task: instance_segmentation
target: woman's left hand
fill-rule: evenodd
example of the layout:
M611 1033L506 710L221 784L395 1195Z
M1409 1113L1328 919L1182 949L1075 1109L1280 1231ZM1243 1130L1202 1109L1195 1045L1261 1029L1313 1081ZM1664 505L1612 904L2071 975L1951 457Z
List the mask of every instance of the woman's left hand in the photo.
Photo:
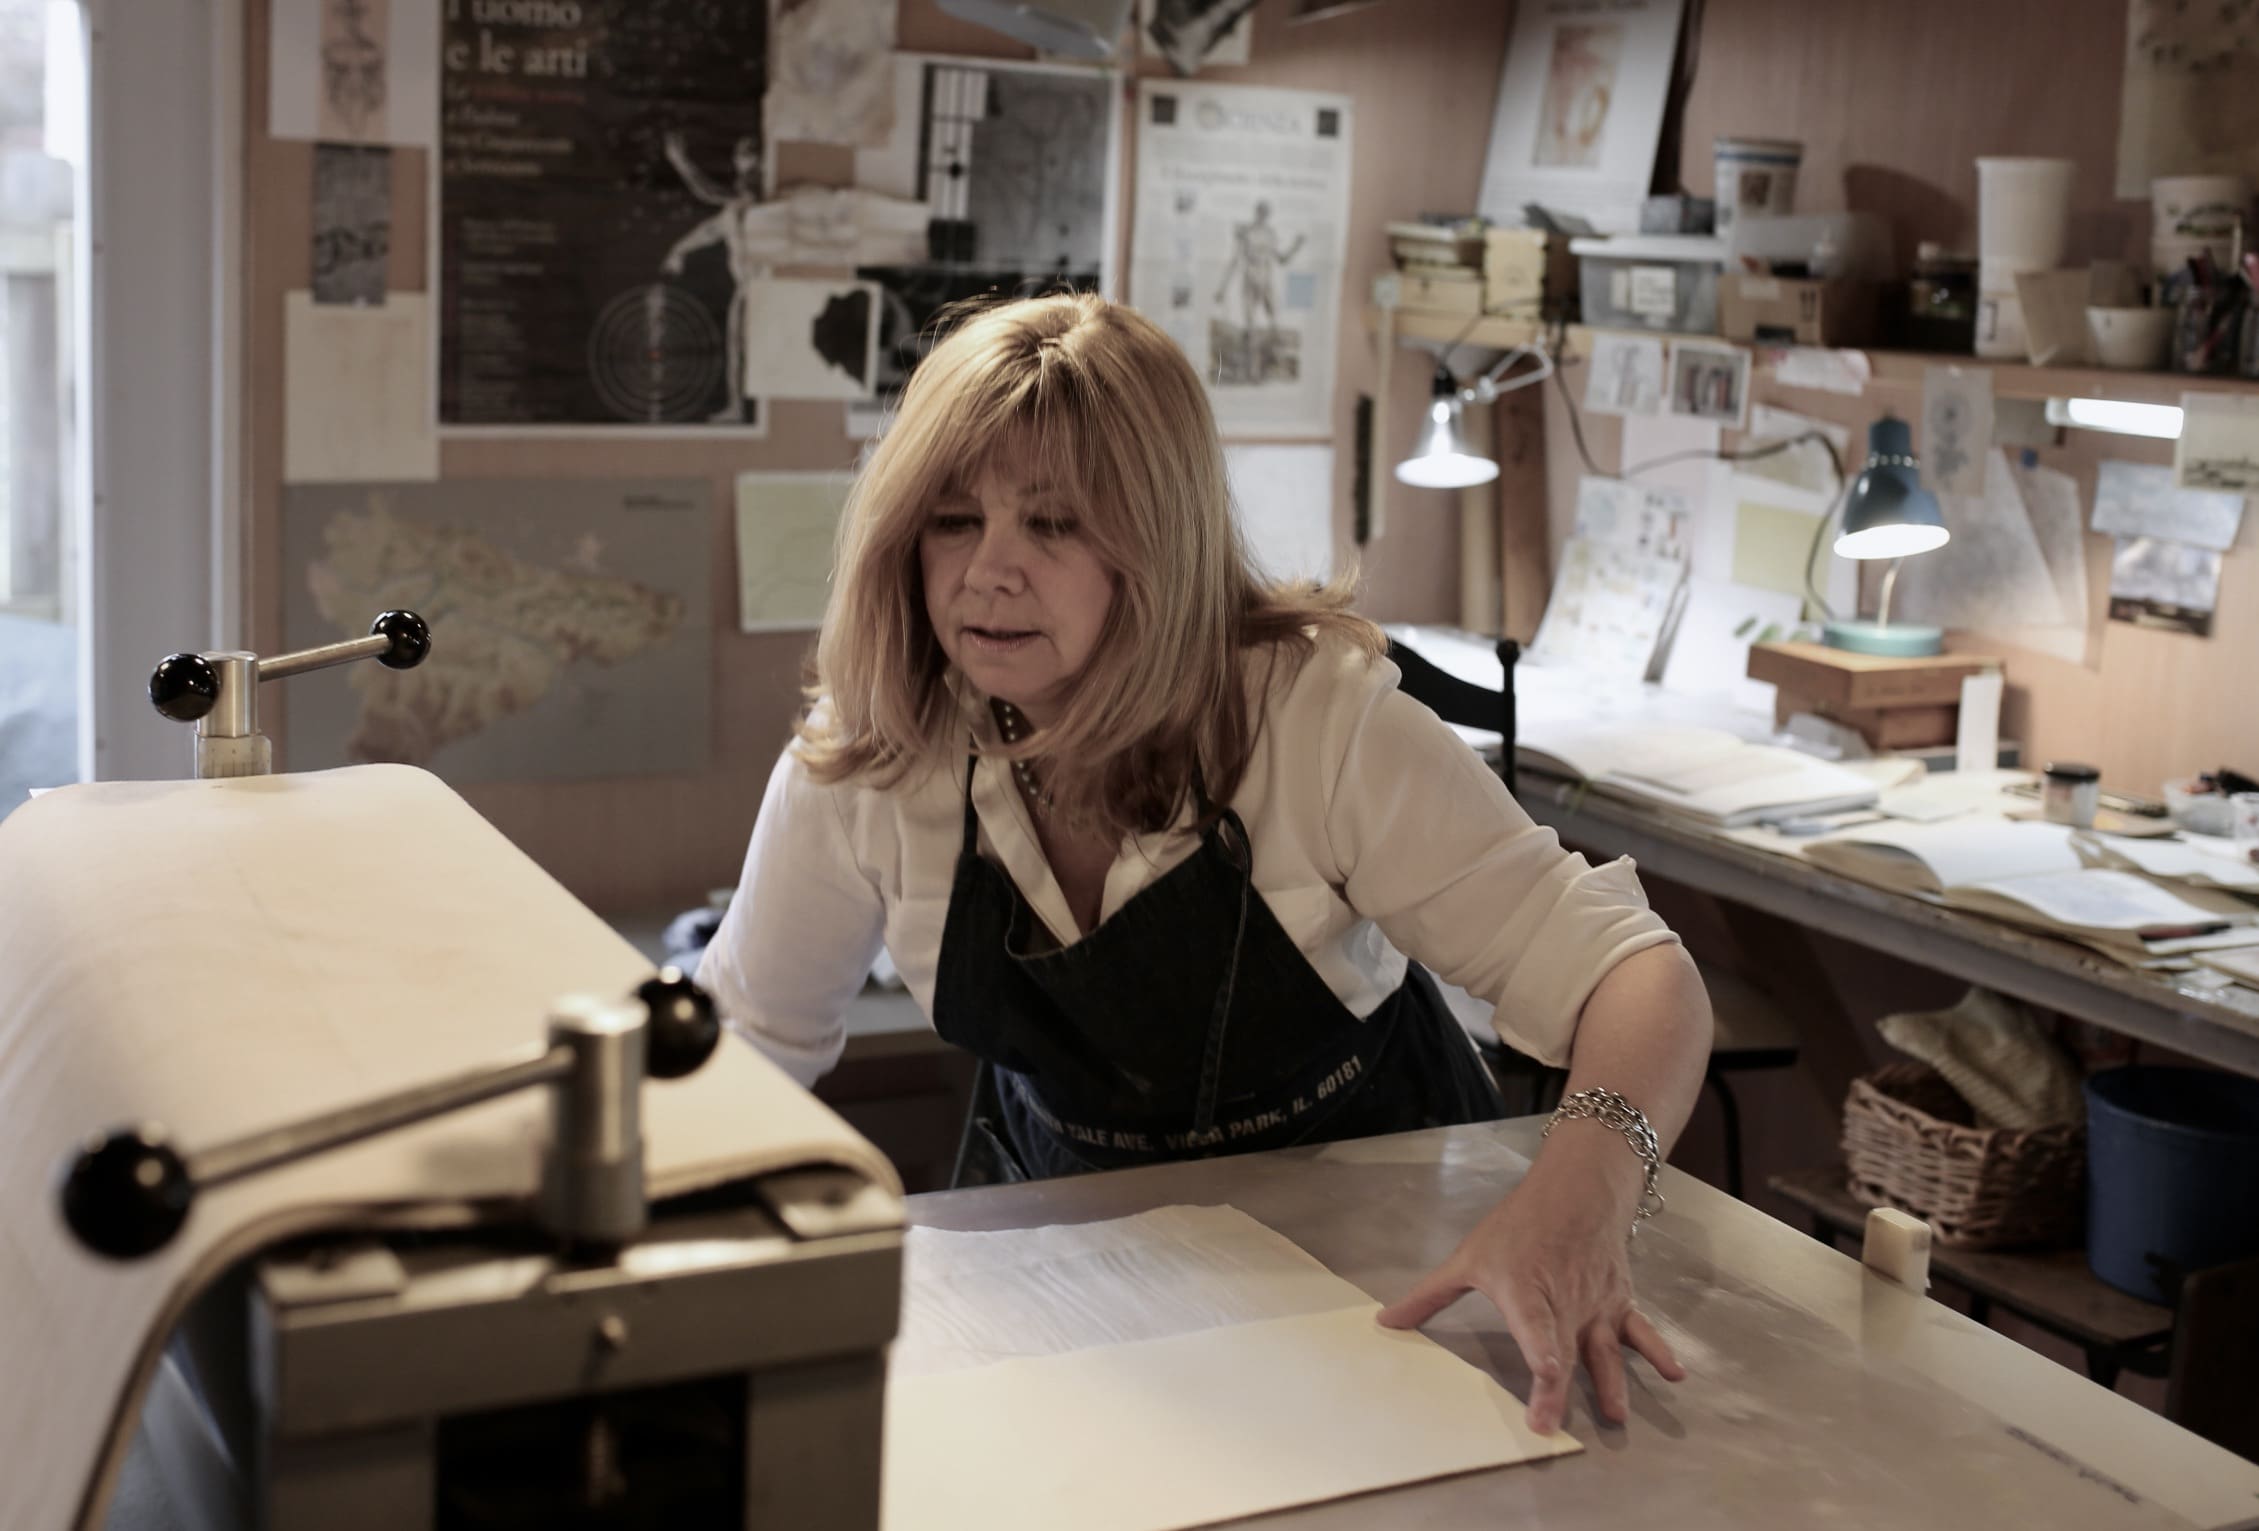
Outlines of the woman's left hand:
M1527 1422L1542 1435L1558 1429L1566 1413L1569 1384L1580 1361L1591 1376L1601 1415L1622 1425L1628 1417L1628 1385L1622 1346L1638 1351L1666 1381L1679 1382L1687 1373L1653 1324L1634 1307L1627 1240L1632 1210L1617 1193L1575 1173L1546 1173L1551 1166L1541 1160L1518 1187L1488 1213L1444 1263L1378 1317L1393 1328L1416 1328L1468 1291L1480 1291L1498 1307L1533 1376Z

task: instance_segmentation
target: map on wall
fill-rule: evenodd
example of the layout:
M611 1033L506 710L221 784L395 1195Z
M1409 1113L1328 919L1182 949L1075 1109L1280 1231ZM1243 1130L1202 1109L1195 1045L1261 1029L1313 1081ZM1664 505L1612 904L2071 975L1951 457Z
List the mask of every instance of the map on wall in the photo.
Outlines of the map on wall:
M422 765L454 783L694 772L706 766L709 742L711 490L703 480L516 481L294 486L286 491L283 554L285 644L293 650L362 635L377 612L395 607L417 611L432 627L432 654L412 671L359 663L297 680L289 689L284 740L291 771L379 761Z

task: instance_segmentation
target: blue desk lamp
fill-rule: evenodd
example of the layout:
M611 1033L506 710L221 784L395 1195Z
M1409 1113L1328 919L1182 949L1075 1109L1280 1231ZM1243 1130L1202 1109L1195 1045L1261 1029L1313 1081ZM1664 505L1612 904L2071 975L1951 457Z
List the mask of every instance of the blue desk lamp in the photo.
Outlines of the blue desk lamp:
M1869 426L1869 457L1844 498L1842 530L1833 546L1836 555L1853 560L1890 559L1883 578L1876 620L1830 620L1824 628L1824 641L1830 647L1873 655L1903 657L1934 655L1942 650L1942 630L1934 625L1889 622L1889 609L1900 559L1944 546L1950 535L1935 497L1921 485L1908 423L1888 415Z

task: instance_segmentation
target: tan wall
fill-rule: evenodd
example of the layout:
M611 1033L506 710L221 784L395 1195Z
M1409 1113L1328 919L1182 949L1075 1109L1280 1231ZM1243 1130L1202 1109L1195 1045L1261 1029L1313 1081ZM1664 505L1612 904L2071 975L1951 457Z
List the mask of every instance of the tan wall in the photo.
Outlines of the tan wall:
M1354 175L1335 402L1337 543L1348 551L1351 420L1358 392L1373 387L1374 353L1361 319L1372 278L1387 258L1379 226L1427 210L1471 207L1512 7L1494 0L1396 0L1333 19L1289 27L1289 0L1265 0L1256 13L1255 64L1213 71L1214 79L1346 93L1355 101ZM805 637L738 634L731 517L716 514L712 566L714 740L705 773L602 781L480 784L465 788L470 801L585 901L606 912L682 902L733 880L767 774L789 731ZM253 0L247 85L246 374L252 380L246 416L250 630L260 650L279 647L283 293L309 282L311 146L266 138L267 6ZM730 504L734 474L745 469L831 469L854 461L837 404L774 403L766 441L446 441L441 470L448 479L652 476L706 476L719 511ZM1431 517L1397 502L1388 535L1365 554L1366 608L1381 618L1434 619L1449 616L1457 604L1456 514L1441 495ZM396 154L391 286L408 292L427 288L425 155ZM928 0L903 0L899 44L908 50L1023 58L1030 55L991 32L946 17ZM1426 387L1422 367L1396 368L1391 406L1409 423ZM779 160L786 179L838 169L837 150ZM287 718L278 731L287 758Z

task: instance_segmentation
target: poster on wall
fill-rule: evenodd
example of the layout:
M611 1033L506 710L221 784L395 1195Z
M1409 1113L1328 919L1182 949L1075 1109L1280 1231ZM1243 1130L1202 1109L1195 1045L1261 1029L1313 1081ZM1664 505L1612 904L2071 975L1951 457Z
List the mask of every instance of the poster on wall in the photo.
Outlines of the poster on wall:
M2149 200L2154 177L2219 174L2259 177L2259 0L2223 0L2199 7L2182 0L2127 0L2127 28L2115 190L2121 199Z
M1222 435L1318 438L1331 435L1334 375L1351 167L1351 104L1345 96L1264 88L1141 81L1138 103L1137 184L1128 301L1179 341L1204 377Z
M1634 232L1652 179L1684 0L1620 0L1604 6L1589 0L1530 0L1519 7L1496 99L1478 208L1484 216L1511 228L1522 226L1527 203L1586 218L1601 232Z
M916 242L887 255L868 243L855 275L877 286L880 301L877 388L847 410L850 435L872 435L941 331L935 321L953 304L1066 290L1114 293L1109 253L1115 246L1120 77L1109 71L975 59L898 55L894 62L893 128L885 143L855 155L856 193L891 208L915 210Z
M789 213L765 196L763 119L767 42L766 5L711 6L694 0L544 0L538 4L444 6L441 127L432 234L439 289L438 410L443 429L759 429L761 384L749 364L747 312L750 285L772 274L774 233Z
M377 761L421 765L453 783L697 772L707 766L710 728L712 500L707 480L579 480L301 485L285 490L283 514L284 640L294 650L360 636L379 610L412 608L432 627L432 654L412 671L359 665L292 694L285 745L293 772Z

